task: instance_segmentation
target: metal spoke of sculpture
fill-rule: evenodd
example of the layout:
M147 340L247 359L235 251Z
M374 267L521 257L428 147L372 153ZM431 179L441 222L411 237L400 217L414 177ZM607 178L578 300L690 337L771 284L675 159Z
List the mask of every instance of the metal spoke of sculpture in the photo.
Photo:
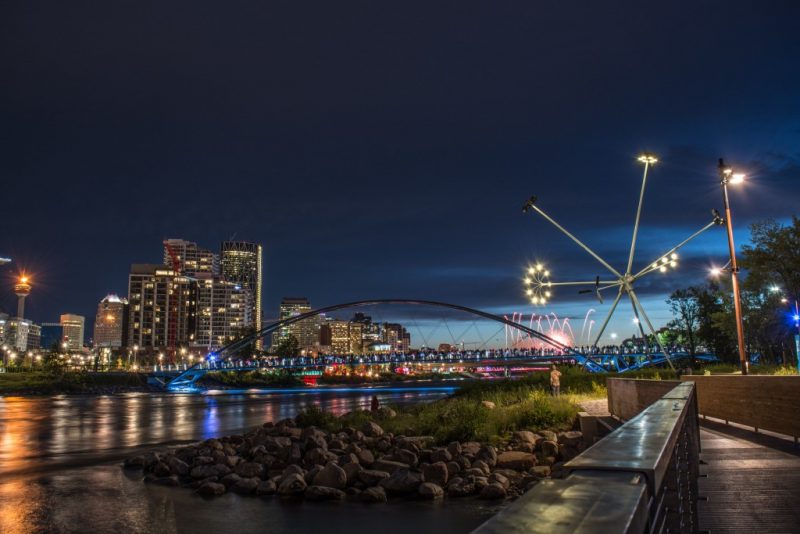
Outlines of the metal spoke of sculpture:
M716 211L712 210L713 220L691 235L656 258L636 273L632 272L644 196L649 169L658 161L653 155L644 154L637 159L645 165L628 260L624 273L616 269L536 205L537 198L533 196L524 204L523 213L533 209L595 259L611 273L610 279L602 280L599 276L593 281L578 281L554 282L550 280L549 274L541 263L529 268L524 279L526 293L533 305L545 304L552 294L554 288L561 286L593 286L588 289L580 290L580 294L594 292L599 301L603 302L602 292L611 289L617 289L617 293L605 318L594 340L593 347L597 345L624 294L628 296L634 313L634 320L638 323L641 334L645 338L644 328L641 319L643 320L670 366L674 368L669 355L661 343L651 322L634 290L634 283L643 277L655 272L664 272L677 266L677 251L692 240L715 225L720 225L725 222Z

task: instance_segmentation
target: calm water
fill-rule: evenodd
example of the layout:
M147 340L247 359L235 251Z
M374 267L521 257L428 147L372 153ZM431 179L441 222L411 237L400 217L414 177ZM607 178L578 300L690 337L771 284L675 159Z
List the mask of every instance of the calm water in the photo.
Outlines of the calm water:
M0 398L0 534L40 532L157 532L161 533L220 532L371 532L468 532L497 510L474 500L433 503L399 501L373 507L354 503L294 503L276 499L248 498L230 494L214 500L198 498L190 490L142 484L139 474L121 470L118 461L148 447L182 443L243 431L267 421L291 417L310 403L338 413L369 407L371 395L377 394L382 404L424 402L447 396L451 389L420 388L412 389L248 392L207 395L134 394L96 397L62 396L47 398Z

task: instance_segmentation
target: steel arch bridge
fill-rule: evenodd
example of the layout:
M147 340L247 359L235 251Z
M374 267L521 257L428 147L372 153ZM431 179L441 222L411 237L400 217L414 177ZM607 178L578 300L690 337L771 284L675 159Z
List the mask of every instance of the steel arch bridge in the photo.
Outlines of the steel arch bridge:
M624 371L664 363L667 359L662 355L655 355L647 360L640 358L632 365L620 366L616 355L586 355L534 329L507 318L469 307L437 301L416 299L371 299L332 305L316 309L296 316L273 322L256 332L229 344L212 354L216 360L227 360L258 339L266 336L279 329L318 315L343 309L363 307L386 304L395 305L417 305L435 307L458 311L509 326L544 342L558 350L565 356L570 358L590 372L607 373L610 361L616 371ZM195 382L209 371L231 371L264 368L259 366L213 366L200 362L187 369L169 382L166 387L171 391L182 391L194 389ZM523 357L516 356L504 358L492 357L491 361L505 360L509 363L523 360L532 362L553 360L553 356L535 356L527 355ZM405 362L412 363L447 363L453 360L418 360L406 359L405 355L399 355L396 361L381 360L374 364L379 365ZM274 368L319 367L327 364L311 364L300 365L288 364L267 367ZM489 358L481 359L479 355L470 361L489 363ZM686 357L675 353L674 357Z

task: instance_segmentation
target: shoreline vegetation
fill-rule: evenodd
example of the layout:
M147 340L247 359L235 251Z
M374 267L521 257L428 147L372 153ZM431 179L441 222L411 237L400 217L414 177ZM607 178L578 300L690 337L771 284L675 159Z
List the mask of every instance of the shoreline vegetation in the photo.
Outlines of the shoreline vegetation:
M57 370L36 370L0 373L0 396L28 396L65 394L104 395L132 392L158 392L164 389L148 384L147 373L69 371ZM285 372L239 371L235 372L210 372L197 383L207 389L310 388L298 377ZM352 376L322 376L316 386L395 386L405 384L452 384L462 388L482 380L466 375L446 375L438 373L403 375L392 373L377 373L372 377ZM592 387L587 384L604 386L606 377L650 378L655 379L676 379L674 372L668 368L648 369L625 373L592 374L575 367L561 367L565 375L562 379L563 390L584 393ZM731 364L713 364L695 370L694 374L738 374L738 366ZM760 365L751 367L751 373L774 375L797 374L797 369L792 367ZM548 373L544 372L511 379L511 382L535 384L545 389L548 384ZM486 380L487 386L508 379Z

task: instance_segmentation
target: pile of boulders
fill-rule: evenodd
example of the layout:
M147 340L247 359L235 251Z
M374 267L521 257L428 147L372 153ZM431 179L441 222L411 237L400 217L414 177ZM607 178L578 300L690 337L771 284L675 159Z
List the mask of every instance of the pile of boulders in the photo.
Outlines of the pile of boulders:
M143 469L146 482L194 488L200 495L211 497L230 492L246 495L274 495L300 497L310 500L340 500L348 498L367 503L385 502L388 497L399 496L427 499L474 496L492 500L516 497L544 478L559 475L561 464L582 450L581 432L515 432L510 441L499 447L473 442L455 442L436 447L432 437L394 435L387 433L375 422L367 421L360 429L349 427L338 433L329 433L313 426L299 428L291 418L274 423L268 423L249 433L208 440L196 444L162 452L151 452L125 460L125 468Z

